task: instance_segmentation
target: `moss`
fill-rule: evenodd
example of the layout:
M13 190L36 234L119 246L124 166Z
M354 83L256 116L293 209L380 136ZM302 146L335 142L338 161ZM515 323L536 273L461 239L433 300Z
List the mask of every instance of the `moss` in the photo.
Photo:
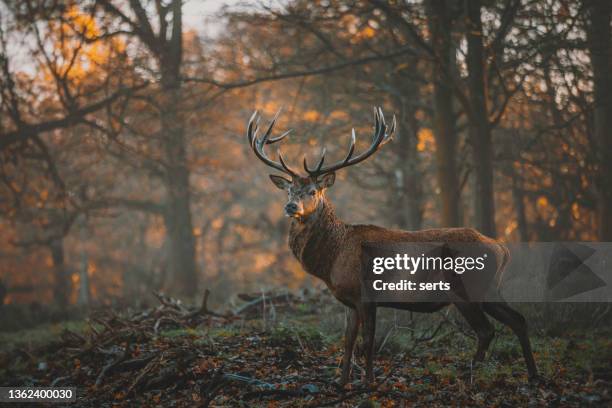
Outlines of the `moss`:
M270 344L276 346L283 346L287 345L296 346L313 349L317 349L322 347L326 344L327 340L323 334L314 326L304 324L298 325L282 323L270 330Z

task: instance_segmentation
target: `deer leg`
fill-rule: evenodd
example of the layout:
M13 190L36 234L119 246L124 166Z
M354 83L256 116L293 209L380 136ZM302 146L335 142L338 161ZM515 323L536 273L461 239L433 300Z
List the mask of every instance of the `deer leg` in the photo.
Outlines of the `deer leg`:
M455 303L456 307L476 333L477 335L478 343L477 350L473 358L474 363L483 361L487 350L494 336L494 328L486 317L479 304L473 303Z
M351 362L359 325L359 319L357 310L351 308L349 309L344 341L344 353L342 363L342 371L340 383L341 385L345 385L348 381L351 370Z
M364 349L366 372L365 384L369 384L374 381L373 366L373 362L375 342L376 314L376 308L375 304L366 304L364 307L363 319L362 334L364 345Z
M526 321L523 315L513 309L506 302L497 302L493 303L483 303L484 311L497 320L510 328L518 338L520 343L530 379L534 379L537 378L537 370L530 343Z

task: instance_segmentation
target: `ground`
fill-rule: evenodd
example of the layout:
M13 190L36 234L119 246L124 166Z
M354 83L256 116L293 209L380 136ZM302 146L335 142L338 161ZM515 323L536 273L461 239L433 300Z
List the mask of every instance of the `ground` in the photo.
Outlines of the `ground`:
M169 298L160 297L161 305L154 309L136 312L103 312L87 320L42 326L31 330L0 334L0 385L78 386L79 407L166 406L188 407L195 406L362 406L493 406L504 407L527 406L607 406L612 404L612 331L609 327L586 331L567 331L560 336L533 332L531 338L542 379L529 384L518 343L510 331L499 325L486 362L475 366L469 364L476 342L467 328L452 311L430 315L411 315L405 312L381 311L378 332L375 385L364 387L361 382L362 364L358 348L351 383L343 389L337 385L342 350L343 308L330 299L320 296L315 299L292 298L285 303L252 309L250 314L217 314L204 308L189 309Z

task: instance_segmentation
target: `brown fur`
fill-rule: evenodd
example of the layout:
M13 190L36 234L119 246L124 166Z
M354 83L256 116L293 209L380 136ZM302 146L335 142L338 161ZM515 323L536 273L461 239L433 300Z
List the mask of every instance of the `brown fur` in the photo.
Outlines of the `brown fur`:
M445 228L416 231L407 231L388 229L372 225L352 225L342 222L335 214L333 207L325 197L321 191L317 206L312 211L292 220L289 237L289 245L293 253L307 272L323 280L336 298L351 309L352 313L347 329L341 382L345 383L349 377L351 356L358 327L362 325L366 358L366 381L373 381L373 355L376 305L362 303L360 275L362 243L370 242L479 242L486 246L495 255L497 263L497 280L500 281L503 270L509 258L508 249L503 245L471 228ZM534 377L536 372L523 317L500 300L500 302L487 304L465 303L455 305L476 331L479 339L475 360L482 360L493 335L493 330L486 318L484 312L510 326L517 334L521 342L530 376ZM395 304L385 304L384 306L423 312L434 312L450 303L412 303L408 301Z
M336 217L333 207L324 196L320 202L318 210L304 220L292 220L289 238L289 245L293 253L307 272L323 280L336 297L348 306L355 307L361 300L359 275L362 244L368 242L480 242L486 244L496 256L498 267L498 282L509 257L509 252L505 246L471 228L445 228L410 231L388 229L373 225L354 225L346 224Z

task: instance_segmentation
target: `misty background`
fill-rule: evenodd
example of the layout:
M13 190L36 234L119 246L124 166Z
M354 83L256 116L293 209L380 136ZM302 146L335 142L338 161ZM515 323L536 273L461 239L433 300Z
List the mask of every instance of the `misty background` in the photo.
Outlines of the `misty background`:
M174 1L2 1L0 7L0 300L5 304L99 305L143 302L156 290L192 300L210 288L212 302L223 305L237 292L321 287L321 283L305 274L286 246L289 222L281 211L287 197L267 179L272 171L255 158L246 141L246 122L256 108L267 122L283 107L275 133L295 129L283 146L284 155L296 167L305 153L312 163L325 145L330 161L343 158L355 127L359 152L369 145L373 130L373 106L382 106L388 120L395 113L399 127L394 141L364 163L340 172L329 194L342 220L408 229L469 225L504 242L559 241L612 241L612 70L611 5L606 1L377 1L188 2Z

